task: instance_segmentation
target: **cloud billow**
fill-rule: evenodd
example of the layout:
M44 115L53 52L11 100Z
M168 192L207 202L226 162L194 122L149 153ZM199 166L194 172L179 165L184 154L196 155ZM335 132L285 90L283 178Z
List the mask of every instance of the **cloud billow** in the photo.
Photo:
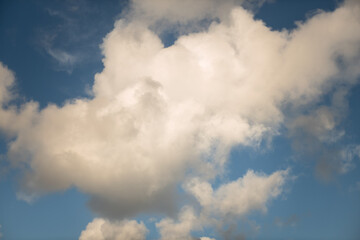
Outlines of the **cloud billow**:
M93 99L75 99L67 101L63 106L50 105L40 110L36 102L29 102L18 108L9 105L8 101L12 96L9 90L14 81L14 76L4 65L0 66L0 92L1 114L0 129L14 140L9 143L8 156L12 164L24 170L19 196L40 196L47 193L64 190L74 186L91 197L90 207L104 217L115 219L126 219L140 213L153 211L171 214L176 210L176 186L194 179L200 179L200 185L187 185L206 211L219 216L234 211L242 216L253 210L264 210L269 199L279 196L288 176L286 171L280 170L267 177L249 172L241 179L232 183L225 183L215 192L208 183L223 174L230 150L237 145L256 146L265 138L275 136L286 119L283 109L288 106L295 108L312 103L334 86L338 76L345 76L342 80L345 85L351 86L360 73L360 31L360 6L349 1L332 12L320 12L291 31L273 31L261 21L255 20L252 14L240 6L230 5L229 15L211 24L206 31L180 36L173 45L165 48L160 38L143 21L135 21L134 14L127 20L118 20L113 29L104 39L102 46L104 70L94 76ZM86 229L110 223L110 228L127 228L128 224L145 234L144 226L137 223L112 223L97 219ZM174 234L174 220L165 219L158 224L160 231L170 239L169 234ZM252 207L237 206L232 193L239 193L245 200L249 197ZM260 182L263 190L258 195L246 187ZM194 219L198 217L189 207L183 214L183 219ZM186 227L188 232L202 227L190 222ZM213 212L213 203L220 207L220 212ZM340 67L337 62L340 57L345 67ZM141 234L135 239L143 239ZM135 6L141 2L134 1Z

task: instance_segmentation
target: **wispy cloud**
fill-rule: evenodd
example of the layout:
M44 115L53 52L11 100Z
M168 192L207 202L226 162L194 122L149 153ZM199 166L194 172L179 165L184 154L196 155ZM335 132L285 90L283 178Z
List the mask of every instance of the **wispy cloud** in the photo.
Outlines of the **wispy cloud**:
M66 1L66 4L60 4L54 3L45 5L44 11L54 20L37 29L37 41L39 46L47 55L53 59L53 66L56 71L65 71L71 74L73 70L82 65L91 62L101 61L101 52L99 48L102 38L111 28L113 23L105 23L101 16L105 14L111 14L108 8L102 8L100 3L84 1ZM114 12L117 6L114 6ZM83 26L91 26L92 27L85 27Z
M40 44L42 48L46 53L46 54L54 60L54 69L58 70L59 71L65 71L70 74L71 74L76 65L80 63L81 59L79 53L80 52L74 52L70 53L69 51L65 50L66 46L62 46L58 44L55 43L58 38L59 38L58 33L54 32L55 33L47 33L43 32L41 35L41 44ZM56 47L54 46L59 45Z
M314 161L316 166L316 175L321 179L325 181L333 180L337 175L341 175L350 171L354 166L354 159L358 157L358 146L351 144L343 144L342 141L346 134L345 130L341 128L342 122L346 117L348 110L348 103L346 99L348 93L348 89L339 87L333 94L331 102L327 107L326 105L318 106L304 114L300 114L293 118L288 119L287 127L289 131L289 135L292 142L293 149L297 151L298 159L303 159L309 162Z
M297 225L300 220L298 215L294 214L291 215L283 219L279 218L281 217L276 217L274 221L274 224L279 227L285 227L289 226L293 227Z
M61 67L65 67L69 73L71 70L79 59L78 57L62 50L47 48L47 53L54 58L58 62Z

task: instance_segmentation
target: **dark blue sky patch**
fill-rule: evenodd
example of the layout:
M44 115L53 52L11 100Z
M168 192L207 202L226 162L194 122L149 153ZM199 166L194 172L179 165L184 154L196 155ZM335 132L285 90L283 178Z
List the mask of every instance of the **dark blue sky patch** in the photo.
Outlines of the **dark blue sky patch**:
M295 28L298 21L303 22L309 17L310 17L319 10L326 11L333 11L339 4L339 0L304 0L300 1L294 0L277 0L275 1L271 1L265 2L263 6L255 13L255 18L263 20L267 26L274 30L280 30L284 29L291 30Z

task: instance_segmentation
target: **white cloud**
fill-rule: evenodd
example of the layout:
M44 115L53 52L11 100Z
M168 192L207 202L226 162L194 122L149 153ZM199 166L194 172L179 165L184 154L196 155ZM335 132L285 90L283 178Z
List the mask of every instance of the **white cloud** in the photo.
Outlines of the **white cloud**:
M21 184L21 193L32 196L67 189L74 186L91 196L90 205L93 210L108 217L122 218L146 211L168 212L173 211L176 185L189 177L197 177L205 182L221 174L231 148L238 145L258 145L261 140L277 133L285 118L283 111L284 106L297 107L312 102L331 89L338 76L342 76L342 83L350 85L359 74L360 56L358 49L360 42L360 26L359 7L345 5L330 13L319 13L291 32L271 31L263 22L254 20L253 15L240 7L232 9L229 21L213 23L207 31L181 36L173 46L164 48L159 37L140 22L117 21L113 31L106 36L102 45L104 69L95 76L94 99L77 99L66 102L63 106L50 105L39 111L37 104L30 102L18 109L14 107L1 109L0 128L12 136L14 140L9 143L8 157L12 163L23 167L24 174ZM268 198L279 193L281 173L265 178L250 172L243 179L219 188L213 195L199 196L198 200L208 207L214 202L219 204L219 212L241 215L249 209L259 210L264 209ZM8 99L9 93L5 90L14 77L2 66L0 83L1 99ZM265 192L247 191L247 179L254 179ZM240 206L232 204L235 192L247 204ZM204 183L205 192L214 190ZM345 67L337 66L340 58ZM192 169L190 176L186 175L188 168Z
M66 51L66 50L59 47L54 47L54 40L58 37L58 33L52 34L47 34L43 33L42 36L41 42L41 46L50 57L52 57L56 64L56 69L61 71L63 70L69 72L67 73L71 73L76 64L79 62L80 58L78 53L70 53L70 51Z
M288 175L288 170L280 171L275 172L269 176L249 170L243 177L235 181L221 185L215 192L209 183L200 181L199 179L193 179L186 184L185 189L195 196L206 213L214 214L223 218L234 216L243 216L254 210L266 211L266 205L270 199L277 197L282 191L283 186Z
M201 229L201 224L194 211L191 207L187 206L181 210L178 221L174 221L173 219L165 218L155 225L159 230L162 240L193 240L193 237L191 237L191 231Z
M57 49L53 49L49 48L47 50L48 54L54 58L62 65L67 65L72 66L77 60L76 56L62 50Z
M0 62L0 80L1 78L0 85L0 104L1 106L7 103L12 97L10 89L14 83L14 74L5 66Z
M19 131L25 130L32 122L33 118L39 104L33 102L29 102L23 105L20 109L16 109L16 107L10 104L11 100L15 100L16 94L12 90L15 84L15 76L13 72L0 62L0 116L1 114L0 123L0 132L4 134L8 137L15 137Z
M118 221L112 222L108 220L100 218L96 218L91 222L89 223L84 231L83 230L78 240L145 240L148 231L143 223L139 223L133 220L130 221L126 220L119 222Z
M223 184L218 189L214 190L210 184L199 179L191 179L184 187L185 190L193 195L197 199L201 206L200 212L198 215L191 206L186 206L181 210L177 222L173 219L169 218L162 219L156 226L159 230L162 239L175 239L188 240L195 239L191 236L193 231L200 231L205 227L215 227L219 229L228 222L234 224L234 219L242 218L253 211L266 211L268 202L281 194L285 183L289 176L288 170L274 172L272 175L266 175L262 173L256 173L250 170L242 177L235 181ZM210 239L204 237L203 239Z

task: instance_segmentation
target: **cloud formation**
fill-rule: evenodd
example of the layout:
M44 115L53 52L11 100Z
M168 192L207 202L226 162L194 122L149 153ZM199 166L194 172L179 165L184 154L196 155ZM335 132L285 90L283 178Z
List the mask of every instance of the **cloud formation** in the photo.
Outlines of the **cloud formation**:
M205 212L224 216L230 214L241 216L252 210L265 210L268 200L280 195L287 171L278 171L268 176L260 175L250 171L242 178L232 183L226 183L215 191L211 186L211 181L222 175L231 149L237 145L256 146L266 138L277 135L286 118L285 108L299 109L315 102L339 83L351 87L360 73L360 32L355 30L360 28L360 6L351 2L347 2L333 12L320 12L291 31L273 31L242 7L232 7L227 21L214 21L207 30L182 36L171 46L165 48L159 36L145 23L138 21L120 20L116 22L113 30L105 37L102 45L104 70L95 76L92 99L75 99L67 101L61 107L51 104L40 110L37 103L30 102L18 107L9 104L14 76L6 67L0 65L0 101L1 107L0 129L10 137L8 156L11 163L23 171L20 191L22 196L34 196L67 189L74 186L92 197L89 206L100 215L115 219L135 216L139 213L151 211L173 213L176 208L176 186L187 181L186 189L196 197ZM158 224L161 234L168 240L172 234L186 234L196 227L196 215L190 207L180 214L179 223L166 218ZM311 126L318 135L325 136L336 122L336 116L331 114L327 107L315 111L313 117L300 117L293 122L295 126ZM98 234L103 225L111 228L111 237L122 234L127 225L110 223L105 220L98 219L89 225L83 236L94 230ZM134 1L135 6L139 4L151 12L152 5L145 5L150 1ZM196 9L181 17L190 18L199 15ZM157 8L160 15L167 11L165 3L165 10ZM320 120L328 124L311 124ZM216 1L203 1L212 6ZM130 222L133 227L139 228L138 224ZM179 4L173 0L169 4ZM244 203L238 205L236 199Z
M12 98L11 89L10 89L14 83L14 74L5 66L0 62L0 80L1 78L0 85L0 102L1 106L7 103Z
M120 222L111 222L105 219L100 218L96 218L88 224L86 228L81 234L79 240L139 240L145 240L146 235L148 231L143 223L139 223L133 220L131 221L124 220Z
M277 227L281 227L280 228L289 226L294 227L298 224L299 220L299 216L295 215L297 214L293 214L284 219L282 219L278 217L275 218L274 223Z
M162 240L168 239L171 240L181 239L182 240L191 240L195 239L191 235L191 231L195 230L199 230L202 228L202 224L199 220L194 211L193 207L185 206L181 211L178 218L178 221L168 218L163 219L155 225L159 230L160 235Z
M348 104L346 98L348 94L348 89L338 88L333 94L330 106L321 106L314 109L303 115L299 115L295 118L290 120L287 126L289 130L289 135L293 142L293 148L297 151L301 158L309 160L315 160L316 166L316 175L322 180L328 181L331 180L338 175L344 174L351 170L354 166L354 159L359 156L359 146L355 145L343 145L339 143L346 133L340 126L341 123L346 116L348 108Z
M225 183L219 186L215 191L210 184L197 178L189 180L184 187L185 190L195 197L200 205L200 211L198 214L191 206L185 206L181 211L178 217L177 221L170 218L163 219L156 224L162 239L178 239L189 240L193 239L191 232L198 231L210 226L212 228L216 227L220 229L227 224L234 224L234 219L238 219L244 217L253 211L259 211L266 212L269 201L275 198L283 192L284 185L289 175L289 170L278 171L268 176L262 173L256 173L250 169L243 177L231 182Z
M235 181L223 184L215 192L209 183L200 181L197 179L190 180L186 185L185 189L195 196L195 197L203 208L208 214L214 214L224 218L234 216L242 216L254 210L266 211L266 203L271 199L275 198L282 192L282 188L288 175L288 170L274 172L269 176L249 170L243 177L238 179Z

